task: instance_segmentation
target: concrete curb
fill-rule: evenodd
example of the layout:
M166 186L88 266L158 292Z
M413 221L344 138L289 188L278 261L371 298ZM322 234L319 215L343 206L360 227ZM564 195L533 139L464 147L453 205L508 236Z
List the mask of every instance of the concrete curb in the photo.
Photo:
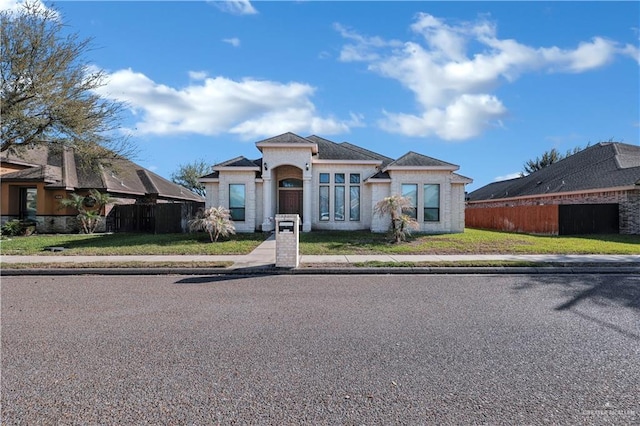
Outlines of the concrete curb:
M247 276L288 275L442 275L465 274L491 274L531 275L560 274L566 275L577 274L640 274L640 266L605 266L601 265L587 266L574 266L515 267L394 267L372 268L363 267L327 268L309 268L285 269L272 267L242 268L235 269L231 268L64 268L2 269L2 276L57 276L80 275L214 275Z

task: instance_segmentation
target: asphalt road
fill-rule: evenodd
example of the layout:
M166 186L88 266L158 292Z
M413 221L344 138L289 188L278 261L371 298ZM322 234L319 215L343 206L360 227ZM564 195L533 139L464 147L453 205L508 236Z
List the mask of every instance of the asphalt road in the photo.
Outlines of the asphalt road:
M603 275L567 276L334 276L198 277L166 276L2 277L2 424L435 424L640 424L640 277Z

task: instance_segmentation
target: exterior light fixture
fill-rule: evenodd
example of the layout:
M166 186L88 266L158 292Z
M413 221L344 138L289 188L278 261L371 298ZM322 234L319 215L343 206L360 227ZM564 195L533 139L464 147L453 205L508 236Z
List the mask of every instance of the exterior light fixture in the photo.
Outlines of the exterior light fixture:
M305 167L308 172L310 166L308 162L306 164L305 162Z
M268 166L266 162L264 164L264 169L265 171L268 170Z

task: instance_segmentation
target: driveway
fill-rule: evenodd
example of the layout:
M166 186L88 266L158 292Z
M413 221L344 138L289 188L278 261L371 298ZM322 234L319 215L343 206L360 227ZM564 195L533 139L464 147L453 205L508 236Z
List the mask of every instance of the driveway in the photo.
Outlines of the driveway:
M427 423L540 424L596 423L633 424L640 423L640 277L615 275L473 276L360 276L189 277L183 276L149 276L3 277L2 283L2 424L230 424L423 424Z

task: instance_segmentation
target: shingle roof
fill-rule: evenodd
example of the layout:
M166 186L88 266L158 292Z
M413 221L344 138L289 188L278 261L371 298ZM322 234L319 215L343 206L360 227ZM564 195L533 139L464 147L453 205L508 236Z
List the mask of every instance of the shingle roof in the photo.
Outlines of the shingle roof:
M54 188L58 187L76 189L96 189L113 193L124 193L138 195L154 194L161 198L202 202L204 199L185 188L166 179L148 170L137 164L125 159L115 159L103 164L98 172L94 169L79 167L81 159L70 150L58 151L40 147L36 149L29 149L19 152L10 153L4 152L1 158L3 162L27 163L33 166L23 170L2 175L2 180L38 180L46 182L48 187Z
M250 160L243 156L239 156L234 158L218 164L214 165L215 168L222 167L260 167L260 164L255 162L259 160Z
M257 145L274 144L308 144L313 145L313 142L303 137L297 135L291 132L288 132L283 134L266 139L256 142Z
M640 185L640 147L616 142L604 142L594 145L542 169L523 177L509 180L491 183L468 194L468 200L475 201L539 195L563 192L577 192L590 190Z
M371 158L372 159L381 161L383 166L384 166L394 161L392 158L383 155L358 146L352 144L348 142L343 142L339 145L352 150L353 150Z
M402 167L450 167L455 169L459 168L456 165L449 163L430 157L411 151L391 163L387 167L399 166Z
M377 160L370 155L357 150L351 149L348 147L323 138L315 135L305 138L318 145L318 151L317 158L324 160L353 160L370 161Z

